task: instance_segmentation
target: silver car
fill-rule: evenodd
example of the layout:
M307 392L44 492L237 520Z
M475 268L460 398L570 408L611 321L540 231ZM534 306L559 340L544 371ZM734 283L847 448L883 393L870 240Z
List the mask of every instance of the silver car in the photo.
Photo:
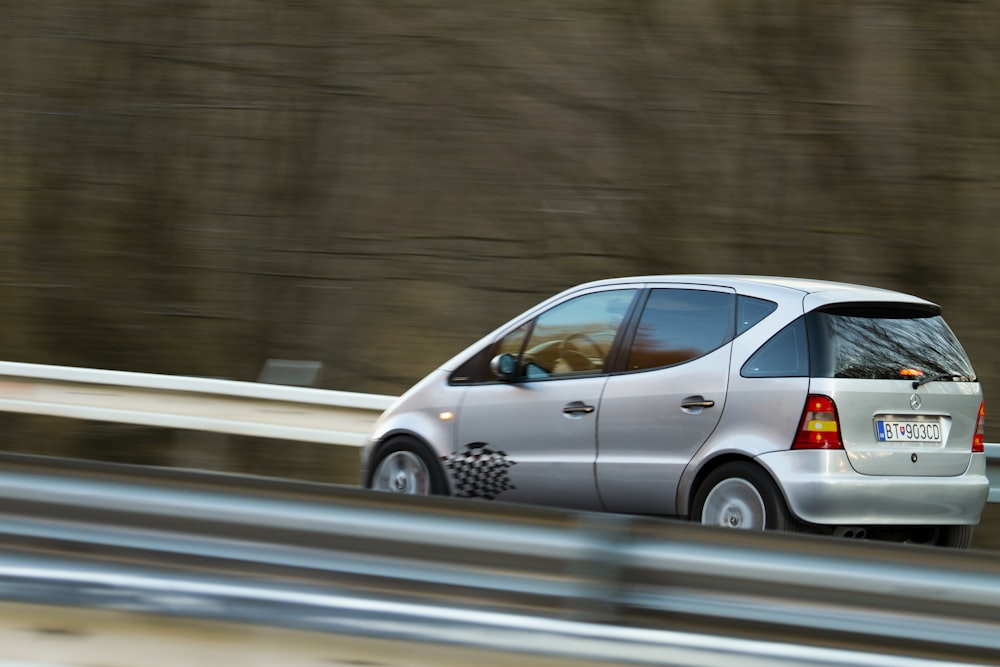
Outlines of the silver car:
M686 518L706 524L749 529L776 529L967 548L987 498L983 392L966 354L934 303L906 294L869 287L814 280L752 276L686 275L625 278L583 284L554 296L498 328L419 382L382 415L363 455L362 484L370 488L398 493L437 494L611 512Z

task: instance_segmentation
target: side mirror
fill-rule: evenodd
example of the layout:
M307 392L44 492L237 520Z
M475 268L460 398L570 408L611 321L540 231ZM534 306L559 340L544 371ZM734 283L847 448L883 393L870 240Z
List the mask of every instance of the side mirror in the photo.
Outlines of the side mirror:
M503 381L512 381L516 379L517 369L517 358L507 352L496 356L490 361L490 369L497 378Z

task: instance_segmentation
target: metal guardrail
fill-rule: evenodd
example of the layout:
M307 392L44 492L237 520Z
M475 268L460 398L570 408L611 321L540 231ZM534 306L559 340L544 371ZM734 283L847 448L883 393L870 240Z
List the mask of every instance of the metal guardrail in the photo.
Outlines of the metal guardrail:
M396 398L389 396L236 381L8 362L0 362L0 411L4 411L207 431L360 447L364 444L375 420Z
M0 454L0 598L8 601L173 615L496 652L620 665L869 665L994 664L1000 652L1000 570L993 554L869 543L808 536L721 530L683 523L600 514L583 514L445 498L404 497L325 485Z
M0 361L0 411L5 411L227 433L357 447L365 444L376 419L397 398L392 396L235 381L32 364ZM1000 502L1000 443L987 443L988 473L991 481L990 502Z

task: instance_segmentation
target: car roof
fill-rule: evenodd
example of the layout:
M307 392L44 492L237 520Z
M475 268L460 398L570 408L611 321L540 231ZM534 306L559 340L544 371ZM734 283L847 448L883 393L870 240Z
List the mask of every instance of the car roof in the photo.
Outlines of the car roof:
M922 304L936 306L933 302L905 293L881 288L849 283L807 278L754 275L714 274L680 274L676 275L652 275L627 277L596 281L580 285L579 289L622 284L686 284L709 285L732 288L739 293L751 293L763 286L800 293L808 310L823 305L833 303L877 301Z

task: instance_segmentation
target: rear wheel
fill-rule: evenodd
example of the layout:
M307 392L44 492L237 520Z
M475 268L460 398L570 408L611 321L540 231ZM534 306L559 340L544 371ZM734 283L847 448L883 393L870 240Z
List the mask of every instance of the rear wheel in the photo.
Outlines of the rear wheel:
M973 533L973 525L948 525L946 526L926 526L911 531L906 543L911 544L918 544L963 550L971 548Z
M703 524L750 530L796 530L799 524L791 515L782 495L771 478L763 469L749 462L739 461L723 465L709 474L699 487L694 497L691 519Z
M429 454L426 447L414 438L400 437L389 442L379 453L371 478L369 486L374 490L413 495L439 495L444 493L445 486L443 475L437 463Z
M965 550L970 548L972 544L973 534L973 527L970 525L956 525L952 526L941 526L941 534L938 541L938 545L945 547Z

